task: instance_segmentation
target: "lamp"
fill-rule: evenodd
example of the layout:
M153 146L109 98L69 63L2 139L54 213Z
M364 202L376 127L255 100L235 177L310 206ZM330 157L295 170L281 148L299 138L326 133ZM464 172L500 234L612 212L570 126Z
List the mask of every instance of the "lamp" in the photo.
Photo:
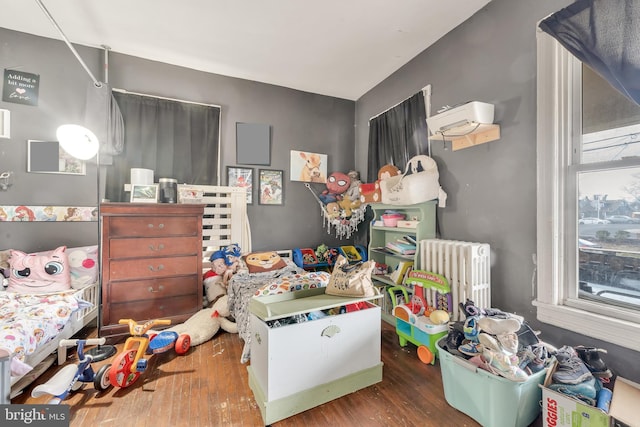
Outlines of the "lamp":
M101 199L100 180L99 141L95 134L84 126L73 124L66 124L58 127L56 134L61 147L70 155L81 160L89 160L95 156L97 168L97 192L98 210L99 212ZM84 352L91 355L94 361L99 361L104 360L114 355L117 350L115 346L111 345L99 345ZM101 303L99 305L97 315L98 331L101 324ZM98 228L98 242L101 250L101 226L99 223ZM100 258L99 263L99 281L102 277L102 263ZM101 302L101 290L99 292L99 301Z

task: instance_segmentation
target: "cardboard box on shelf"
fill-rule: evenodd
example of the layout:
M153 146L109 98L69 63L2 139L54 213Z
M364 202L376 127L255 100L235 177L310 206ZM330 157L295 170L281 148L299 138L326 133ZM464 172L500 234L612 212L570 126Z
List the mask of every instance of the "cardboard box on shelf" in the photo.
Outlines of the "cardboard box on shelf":
M575 427L583 426L596 427L640 427L640 418L638 417L636 405L640 402L640 385L624 378L617 377L614 384L612 400L607 414L598 408L566 395L552 390L546 387L552 382L551 375L555 369L555 365L549 372L542 386L542 422L544 427L560 427L564 426Z

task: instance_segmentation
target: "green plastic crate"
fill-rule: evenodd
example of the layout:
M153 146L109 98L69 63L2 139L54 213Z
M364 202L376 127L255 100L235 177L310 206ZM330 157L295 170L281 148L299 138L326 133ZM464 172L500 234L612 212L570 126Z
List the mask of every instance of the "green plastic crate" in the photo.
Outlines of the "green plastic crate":
M546 369L532 375L524 382L515 382L481 369L462 358L454 355L443 349L444 339L438 341L439 355L445 399L449 405L471 417L483 426L492 427L527 427L535 420L541 412L540 402L542 395L539 385L544 383Z

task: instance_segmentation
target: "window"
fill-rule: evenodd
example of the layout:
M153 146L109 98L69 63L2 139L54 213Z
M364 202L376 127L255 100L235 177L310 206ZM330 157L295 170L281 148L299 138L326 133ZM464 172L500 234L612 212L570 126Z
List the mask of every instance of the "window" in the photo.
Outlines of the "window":
M537 29L538 81L537 166L538 170L537 253L537 316L540 321L632 349L640 350L640 108L626 99L601 78L583 65L550 36Z

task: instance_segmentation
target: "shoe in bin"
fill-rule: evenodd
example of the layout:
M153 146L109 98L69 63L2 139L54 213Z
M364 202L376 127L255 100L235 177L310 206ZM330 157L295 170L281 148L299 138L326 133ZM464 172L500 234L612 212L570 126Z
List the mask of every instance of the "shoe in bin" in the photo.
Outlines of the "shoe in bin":
M612 378L612 373L600 356L600 353L606 354L607 350L593 347L577 346L574 348L581 359L594 376L601 378Z
M504 377L515 382L525 382L529 377L526 372L519 368L517 365L513 364L509 357L504 353L500 351L495 351L484 347L482 354L483 358L487 363L493 373Z
M579 384L594 377L591 372L580 358L574 348L566 345L560 348L559 348L555 355L557 362L558 362L556 370L553 374L552 378L554 383L575 384Z
M598 380L593 377L592 378L577 384L551 383L548 387L550 389L564 394L581 400L593 406L595 406L597 391L596 385Z
M458 347L458 351L464 355L472 357L483 353L483 345L475 341L468 341Z

